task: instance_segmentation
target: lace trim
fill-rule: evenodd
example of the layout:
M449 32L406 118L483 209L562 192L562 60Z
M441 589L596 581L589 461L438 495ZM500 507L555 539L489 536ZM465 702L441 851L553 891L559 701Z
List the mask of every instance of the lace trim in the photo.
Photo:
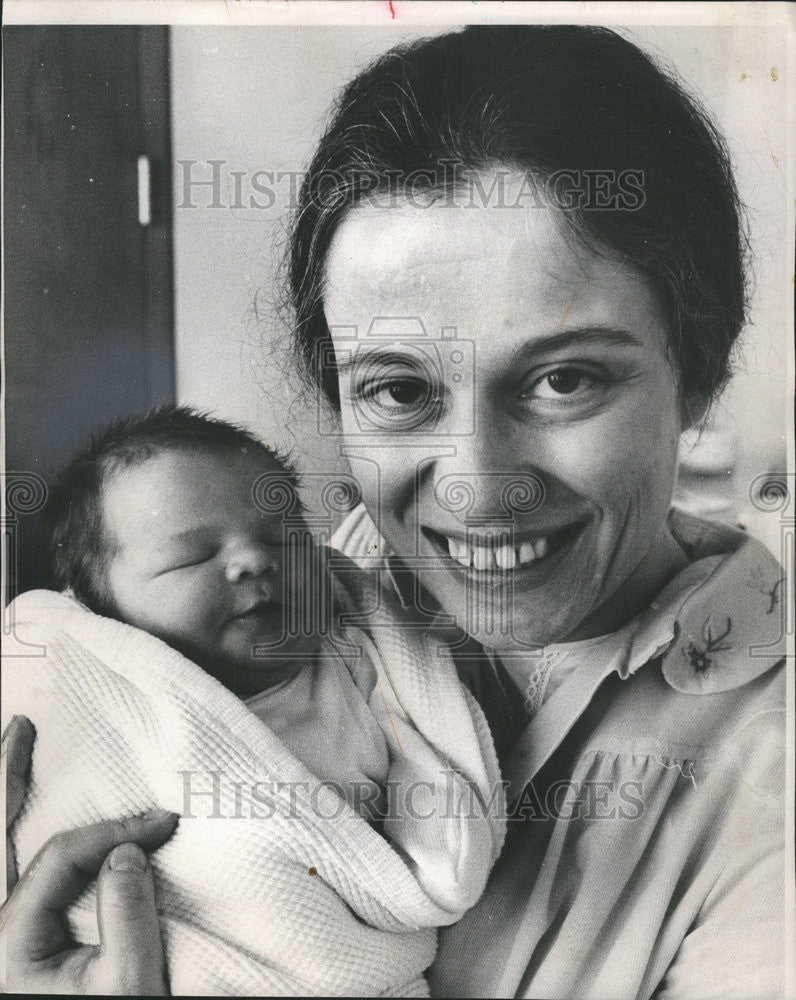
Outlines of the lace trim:
M566 659L568 654L565 650L552 650L548 652L541 652L538 657L538 661L526 681L524 705L527 714L530 718L537 712L545 700L553 668Z

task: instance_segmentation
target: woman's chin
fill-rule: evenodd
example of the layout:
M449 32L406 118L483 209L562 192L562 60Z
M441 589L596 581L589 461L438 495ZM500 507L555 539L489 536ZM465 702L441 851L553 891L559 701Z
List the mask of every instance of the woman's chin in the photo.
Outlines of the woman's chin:
M569 593L559 588L540 588L524 593L510 587L501 586L495 582L491 587L459 586L434 587L433 596L446 613L453 617L455 625L486 647L496 650L529 650L565 640L586 614L586 608L577 609L576 586L569 587Z
M484 646L501 654L527 652L564 641L572 630L572 622L555 616L542 614L519 617L516 613L507 627L505 620L498 615L490 620L486 615L472 627L467 630L469 634Z

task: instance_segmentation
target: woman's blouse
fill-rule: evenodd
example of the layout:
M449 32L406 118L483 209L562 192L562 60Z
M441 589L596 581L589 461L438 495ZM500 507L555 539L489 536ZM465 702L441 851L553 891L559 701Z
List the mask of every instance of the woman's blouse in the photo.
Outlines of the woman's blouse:
M439 955L429 975L433 996L593 998L680 998L684 1000L778 998L785 996L785 883L792 875L784 860L785 800L785 680L781 570L764 548L740 532L699 522L673 512L669 526L692 561L646 611L613 637L569 651L577 667L564 672L556 689L528 711L519 665L469 659L462 672L490 720L508 784L509 836L482 898L458 924L441 932ZM362 513L355 514L333 541L355 559L368 551L353 544L370 533Z

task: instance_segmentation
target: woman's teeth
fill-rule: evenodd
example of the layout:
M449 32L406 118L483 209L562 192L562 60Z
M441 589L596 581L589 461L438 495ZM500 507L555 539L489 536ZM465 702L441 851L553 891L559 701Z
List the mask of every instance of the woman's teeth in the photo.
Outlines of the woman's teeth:
M473 568L479 571L488 571L497 568L501 570L510 570L542 558L547 554L549 546L548 537L541 537L532 541L527 541L518 546L512 546L505 544L498 546L480 546L446 537L450 556L464 567Z

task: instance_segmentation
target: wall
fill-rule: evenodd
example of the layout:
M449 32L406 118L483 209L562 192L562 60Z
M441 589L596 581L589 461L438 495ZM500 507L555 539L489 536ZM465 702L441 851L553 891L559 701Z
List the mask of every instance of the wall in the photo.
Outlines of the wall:
M332 469L336 463L332 442L317 435L315 415L294 399L271 340L283 341L287 330L275 311L280 288L273 279L284 241L284 225L290 201L290 177L275 184L275 201L257 191L257 171L300 171L310 154L333 95L358 67L409 33L403 28L174 28L172 34L172 58L175 183L177 397L248 424L268 438L300 449L308 469ZM792 265L785 250L786 66L785 39L780 31L746 28L638 28L628 33L660 58L673 64L690 90L699 95L727 134L743 199L748 204L751 239L756 255L752 317L741 368L730 393L714 415L715 432L702 441L708 464L722 466L725 444L734 456L735 472L720 470L699 502L726 515L732 510L774 546L778 528L748 503L749 485L757 474L783 467L786 370ZM212 179L210 160L218 160L218 185L186 188L185 181Z

